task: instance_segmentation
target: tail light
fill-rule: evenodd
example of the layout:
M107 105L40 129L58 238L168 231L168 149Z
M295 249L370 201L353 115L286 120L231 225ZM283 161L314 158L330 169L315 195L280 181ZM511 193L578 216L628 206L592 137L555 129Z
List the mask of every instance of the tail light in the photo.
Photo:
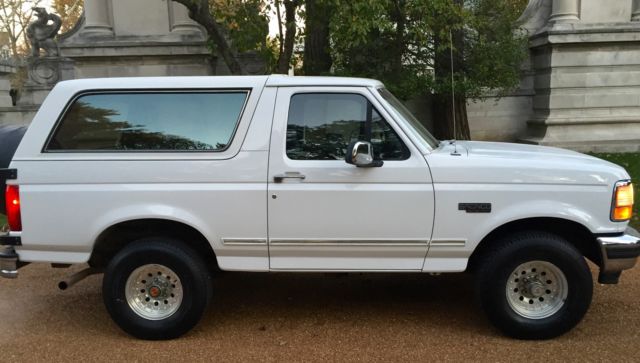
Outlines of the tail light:
M5 195L6 208L8 224L11 231L22 231L21 219L20 204L19 187L16 185L7 185Z
M611 216L611 220L617 222L626 221L631 219L634 202L634 192L632 183L629 181L621 181L616 183L614 191L614 195Z

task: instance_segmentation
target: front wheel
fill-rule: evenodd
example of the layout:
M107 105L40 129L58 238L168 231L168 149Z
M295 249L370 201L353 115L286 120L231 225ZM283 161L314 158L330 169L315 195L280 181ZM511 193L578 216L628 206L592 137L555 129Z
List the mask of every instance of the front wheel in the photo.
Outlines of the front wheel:
M476 278L476 292L481 305L491 322L509 336L522 339L549 339L567 332L580 322L586 313L591 303L593 286L592 277L585 260L576 248L565 240L555 235L543 232L522 232L508 237L497 243L494 249L482 257Z
M176 338L187 332L197 324L206 309L211 293L211 277L202 259L179 241L165 238L148 238L133 242L117 254L110 262L105 272L103 283L103 297L106 308L115 322L127 333L138 338L154 340Z

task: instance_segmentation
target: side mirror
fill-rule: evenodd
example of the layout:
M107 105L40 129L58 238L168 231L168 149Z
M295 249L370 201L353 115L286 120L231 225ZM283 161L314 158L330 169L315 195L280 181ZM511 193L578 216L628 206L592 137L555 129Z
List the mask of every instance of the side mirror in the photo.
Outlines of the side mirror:
M384 164L382 160L374 160L373 153L373 148L370 142L362 141L356 141L349 144L346 155L345 160L348 164L354 165L358 167L380 167Z

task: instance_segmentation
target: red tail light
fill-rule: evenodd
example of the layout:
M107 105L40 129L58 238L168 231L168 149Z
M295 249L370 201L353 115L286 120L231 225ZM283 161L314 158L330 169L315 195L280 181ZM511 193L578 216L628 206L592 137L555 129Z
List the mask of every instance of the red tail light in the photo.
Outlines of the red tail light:
M7 217L9 225L10 231L22 231L21 219L20 204L19 187L16 185L7 185L6 190L5 196Z

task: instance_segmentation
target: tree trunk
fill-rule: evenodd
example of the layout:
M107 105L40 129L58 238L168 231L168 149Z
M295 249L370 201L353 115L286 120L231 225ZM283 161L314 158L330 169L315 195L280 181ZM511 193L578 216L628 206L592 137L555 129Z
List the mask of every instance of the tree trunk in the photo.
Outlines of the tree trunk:
M14 59L18 59L20 55L18 51L17 44L17 39L11 38L10 41L10 43L12 55ZM28 45L28 40L27 43Z
M450 90L444 90L434 95L432 112L434 123L434 135L437 139L444 140L455 139L466 140L470 140L470 132L466 104L466 98L465 94L459 92L455 94L455 106L453 100L454 96ZM443 38L436 37L434 49L439 49L434 58L434 66L435 78L439 84L451 84L452 71L455 76L457 70L459 73L463 67L464 41L464 35L461 30L454 30L451 39L449 37ZM453 44L453 54L449 45L452 40ZM459 3L462 0L453 0Z
M289 69L293 53L296 33L296 21L295 17L297 8L300 4L300 0L284 0L283 2L285 9L285 27L286 31L283 50L279 55L277 64L276 73L287 74Z
M470 140L470 134L466 104L466 98L456 95L455 102L455 135L454 128L452 97L450 94L435 94L432 105L432 111L434 122L434 135L437 139L442 140L458 139L459 140Z
M392 61L391 70L393 77L400 79L403 67L403 56L406 48L405 39L405 33L407 17L406 12L406 0L396 0L392 4L393 8L391 17L396 26L393 49L391 49Z
M306 15L305 28L304 60L303 65L304 75L320 75L329 73L332 65L332 59L330 53L330 48L329 39L330 31L329 27L331 11L331 6L327 0L307 0L305 4Z
M280 2L279 0L275 0L275 5L277 18L278 26L278 30L279 54L282 54L284 51L284 35L282 21L282 17L281 13Z
M218 54L223 58L232 75L241 75L246 73L239 61L236 53L231 46L225 36L225 31L215 20L210 12L208 0L172 0L184 5L189 11L189 17L204 27L207 32L209 38L215 46Z

